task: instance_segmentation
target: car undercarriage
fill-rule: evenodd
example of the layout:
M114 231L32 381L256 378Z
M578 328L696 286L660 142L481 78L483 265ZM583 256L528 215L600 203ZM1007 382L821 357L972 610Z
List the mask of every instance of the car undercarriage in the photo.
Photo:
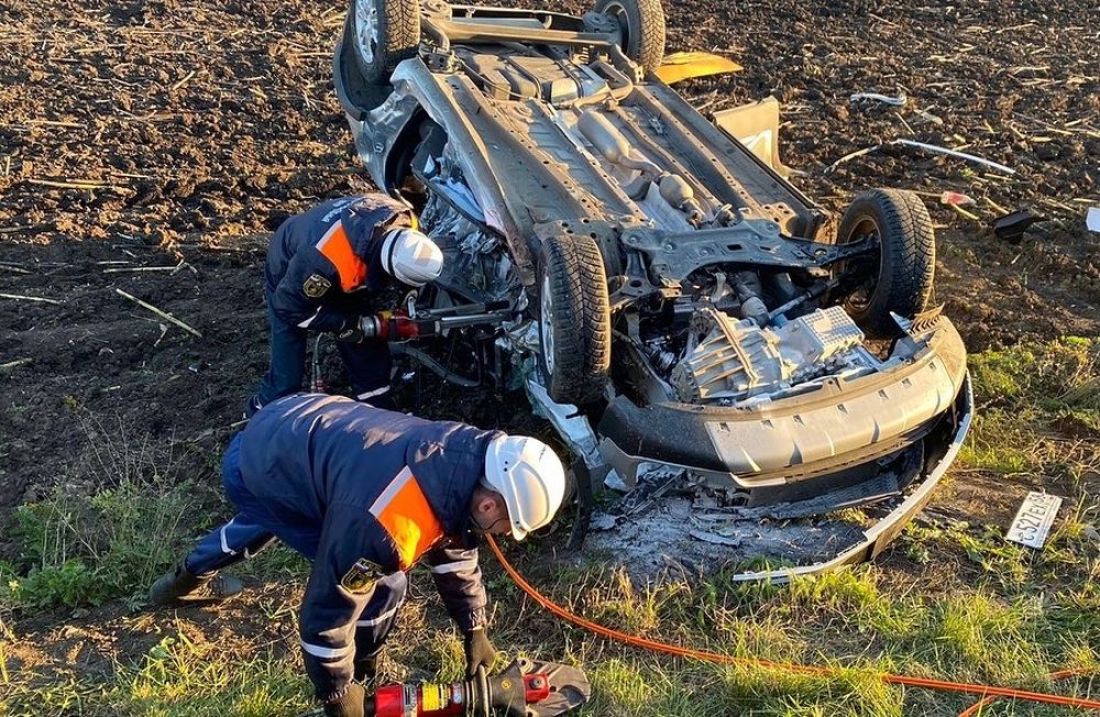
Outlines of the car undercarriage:
M435 341L465 346L477 376L490 376L500 388L521 386L576 454L581 529L590 518L592 481L628 490L626 504L660 490L703 491L726 512L767 510L806 518L873 503L890 509L846 544L806 565L742 573L745 577L774 577L872 557L920 510L965 438L972 410L962 340L940 308L931 305L936 244L927 211L915 195L891 189L860 193L839 221L796 189L778 158L778 105L769 100L706 119L659 78L665 33L659 4L650 0L602 0L585 16L392 0L353 0L334 64L336 86L361 159L378 187L409 202L446 257L444 273L436 284L410 300L410 313L448 312L470 318ZM431 344L404 351L430 359ZM440 372L460 384L471 379Z

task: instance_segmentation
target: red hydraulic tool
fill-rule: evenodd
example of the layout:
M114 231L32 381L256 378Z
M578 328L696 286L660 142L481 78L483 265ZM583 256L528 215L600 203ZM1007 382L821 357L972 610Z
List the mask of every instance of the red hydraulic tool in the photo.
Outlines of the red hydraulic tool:
M391 311L387 310L378 312L360 324L364 338L375 338L387 341L401 341L416 338L427 332L422 332L421 322L413 320L402 310Z
M366 714L373 717L516 717L555 717L569 712L586 703L591 693L590 686L582 670L563 665L517 659L505 671L489 678L482 669L474 679L448 684L419 683L383 685L366 701Z
M468 304L461 306L417 311L412 315L403 309L380 311L359 324L365 338L377 338L385 341L396 342L441 334L450 329L474 326L498 325L516 317L517 313L505 300L484 303Z

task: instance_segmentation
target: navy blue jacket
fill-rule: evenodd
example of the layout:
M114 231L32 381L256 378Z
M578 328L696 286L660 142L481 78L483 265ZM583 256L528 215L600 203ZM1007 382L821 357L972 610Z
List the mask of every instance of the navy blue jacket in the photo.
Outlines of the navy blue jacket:
M498 433L454 422L435 422L375 408L349 399L318 394L297 394L274 401L261 409L242 432L239 468L244 484L284 526L320 527L320 536L299 620L306 665L320 696L340 692L352 677L355 625L370 597L370 574L361 574L363 565L379 575L408 570L422 557L433 565L461 558L470 568L433 574L448 611L464 632L484 624L487 601L469 527L469 503L482 475L488 444ZM354 583L366 577L362 591Z
M412 220L408 208L385 194L329 200L304 213L287 219L274 234L268 251L265 269L265 293L274 314L287 324L322 331L338 332L371 310L366 299L389 282L390 277L382 268L381 247L384 231L395 226L410 226Z

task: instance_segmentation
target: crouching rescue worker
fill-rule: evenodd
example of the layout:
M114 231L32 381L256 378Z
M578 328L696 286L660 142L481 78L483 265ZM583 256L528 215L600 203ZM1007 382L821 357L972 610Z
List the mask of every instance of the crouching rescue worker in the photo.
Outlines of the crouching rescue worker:
M415 288L437 279L441 272L444 258L436 243L416 229L410 209L384 194L328 200L303 214L289 218L274 233L265 264L265 293L271 336L270 367L258 391L249 401L245 416L250 416L261 406L277 398L302 391L308 330L327 332L337 335L339 351L355 397L388 407L391 358L388 345L381 340L363 337L363 322L373 322L370 298L393 279Z
M566 481L562 464L552 449L534 438L507 435L452 422L433 422L338 397L303 393L276 400L259 411L229 445L223 461L223 485L238 514L204 538L180 565L157 580L151 589L151 602L164 605L188 598L224 599L243 590L240 582L217 571L253 555L276 537L313 561L300 615L300 636L306 670L328 715L357 716L364 715L364 680L373 676L380 650L393 627L406 592L408 570L422 558L428 565L448 612L463 633L468 676L490 666L496 654L486 634L486 599L475 541L475 533L510 534L517 540L550 522L562 504Z

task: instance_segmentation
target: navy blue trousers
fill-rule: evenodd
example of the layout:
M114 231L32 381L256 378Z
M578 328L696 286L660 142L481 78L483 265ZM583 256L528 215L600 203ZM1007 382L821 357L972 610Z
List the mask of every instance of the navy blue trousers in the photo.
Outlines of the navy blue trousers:
M312 561L316 556L321 535L321 525L306 526L281 519L274 515L245 486L239 468L241 433L230 442L222 462L223 487L238 512L233 518L204 537L184 561L185 568L194 575L207 575L253 556L277 538ZM406 574L400 571L383 577L376 581L373 593L356 624L356 658L361 659L377 654L395 623L398 610L406 595L407 581Z
M270 367L262 382L256 397L258 408L278 398L303 391L308 336L308 330L285 322L273 313L269 297L267 313L270 329ZM367 399L384 393L389 385L392 362L389 346L384 341L366 340L359 343L338 341L337 346L354 396L358 399Z

